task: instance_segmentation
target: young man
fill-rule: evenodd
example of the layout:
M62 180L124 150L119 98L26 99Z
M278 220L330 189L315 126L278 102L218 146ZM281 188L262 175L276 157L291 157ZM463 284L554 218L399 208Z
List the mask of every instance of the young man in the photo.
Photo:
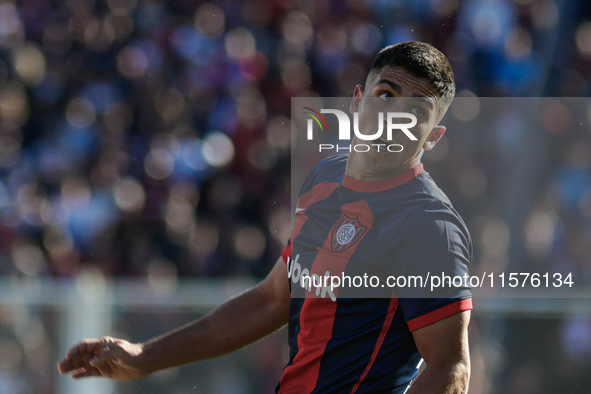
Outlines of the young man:
M395 107L392 112L408 111L417 117L417 126L411 130L417 141L405 141L403 152L391 153L374 149L326 159L314 168L302 186L296 211L297 217L289 245L267 278L255 287L222 305L200 320L142 344L136 344L108 337L85 340L72 348L58 364L59 371L75 377L100 376L122 380L140 379L155 371L222 355L244 347L289 323L290 359L276 389L281 394L342 393L466 393L470 374L467 329L472 307L469 288L451 288L433 298L405 298L398 294L390 298L363 298L297 297L300 273L304 271L323 277L326 270L357 274L370 271L395 276L425 276L433 266L449 275L465 274L471 255L471 242L467 229L447 198L424 171L420 161L423 151L432 149L446 129L438 124L455 95L453 73L445 56L429 45L417 42L405 42L385 48L376 57L364 88L357 85L350 110L358 113L361 134L372 134L376 129L375 104ZM422 358L426 363L425 371L410 386Z

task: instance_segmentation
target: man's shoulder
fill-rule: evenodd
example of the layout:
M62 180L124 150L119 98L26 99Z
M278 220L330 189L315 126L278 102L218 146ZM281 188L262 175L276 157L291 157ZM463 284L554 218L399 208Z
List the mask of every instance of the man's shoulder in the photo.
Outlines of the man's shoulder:
M323 159L314 167L313 171L321 172L323 173L327 172L332 173L330 172L340 173L340 175L344 174L345 169L348 156L343 154L344 155L336 155L327 157Z
M416 228L422 224L427 225L440 221L452 222L459 227L467 231L467 227L460 215L456 210L447 195L438 186L428 172L422 172L409 182L401 188L400 193L405 200L404 207L404 214L405 218L402 227L411 226Z
M335 155L323 159L309 172L300 191L300 195L301 195L311 190L315 185L323 182L338 183L342 183L342 181L346 165L347 155Z
M417 195L422 196L425 202L439 202L448 207L453 208L452 203L442 189L441 190L428 172L423 172L413 179L415 192Z
M461 234L466 241L470 242L470 234L467 226L460 215L447 199L441 199L435 197L425 200L423 204L417 204L413 210L409 212L404 221L401 230L405 232L413 233L418 235L430 233L432 235L448 233L451 232Z

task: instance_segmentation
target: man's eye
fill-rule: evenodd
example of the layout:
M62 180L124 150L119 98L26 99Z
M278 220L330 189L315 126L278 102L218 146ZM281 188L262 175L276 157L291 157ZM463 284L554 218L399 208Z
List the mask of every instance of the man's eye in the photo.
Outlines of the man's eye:
M425 114L425 110L421 107L415 107L411 109L411 114L412 112L415 116L420 117L424 115Z
M379 96L382 100L390 102L393 101L393 98L391 94L389 93L381 93Z

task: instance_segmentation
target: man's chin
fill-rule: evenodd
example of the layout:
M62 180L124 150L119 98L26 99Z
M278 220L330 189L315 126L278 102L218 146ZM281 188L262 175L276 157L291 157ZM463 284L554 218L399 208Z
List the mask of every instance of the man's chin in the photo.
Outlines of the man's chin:
M394 167L398 161L398 153L388 151L387 146L380 143L374 143L368 152L359 153L365 157L365 162L369 165L381 168Z
M388 149L389 144L379 140L375 140L370 144L371 150L381 155L384 154L392 154L395 152L390 152Z

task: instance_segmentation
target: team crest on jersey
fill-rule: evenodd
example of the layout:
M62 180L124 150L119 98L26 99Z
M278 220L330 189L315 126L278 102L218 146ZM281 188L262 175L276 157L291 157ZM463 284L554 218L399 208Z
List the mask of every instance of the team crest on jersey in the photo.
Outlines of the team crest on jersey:
M340 252L346 250L357 242L367 229L368 228L359 224L357 218L353 219L344 214L343 214L337 222L333 229L332 240L331 244L333 252Z

